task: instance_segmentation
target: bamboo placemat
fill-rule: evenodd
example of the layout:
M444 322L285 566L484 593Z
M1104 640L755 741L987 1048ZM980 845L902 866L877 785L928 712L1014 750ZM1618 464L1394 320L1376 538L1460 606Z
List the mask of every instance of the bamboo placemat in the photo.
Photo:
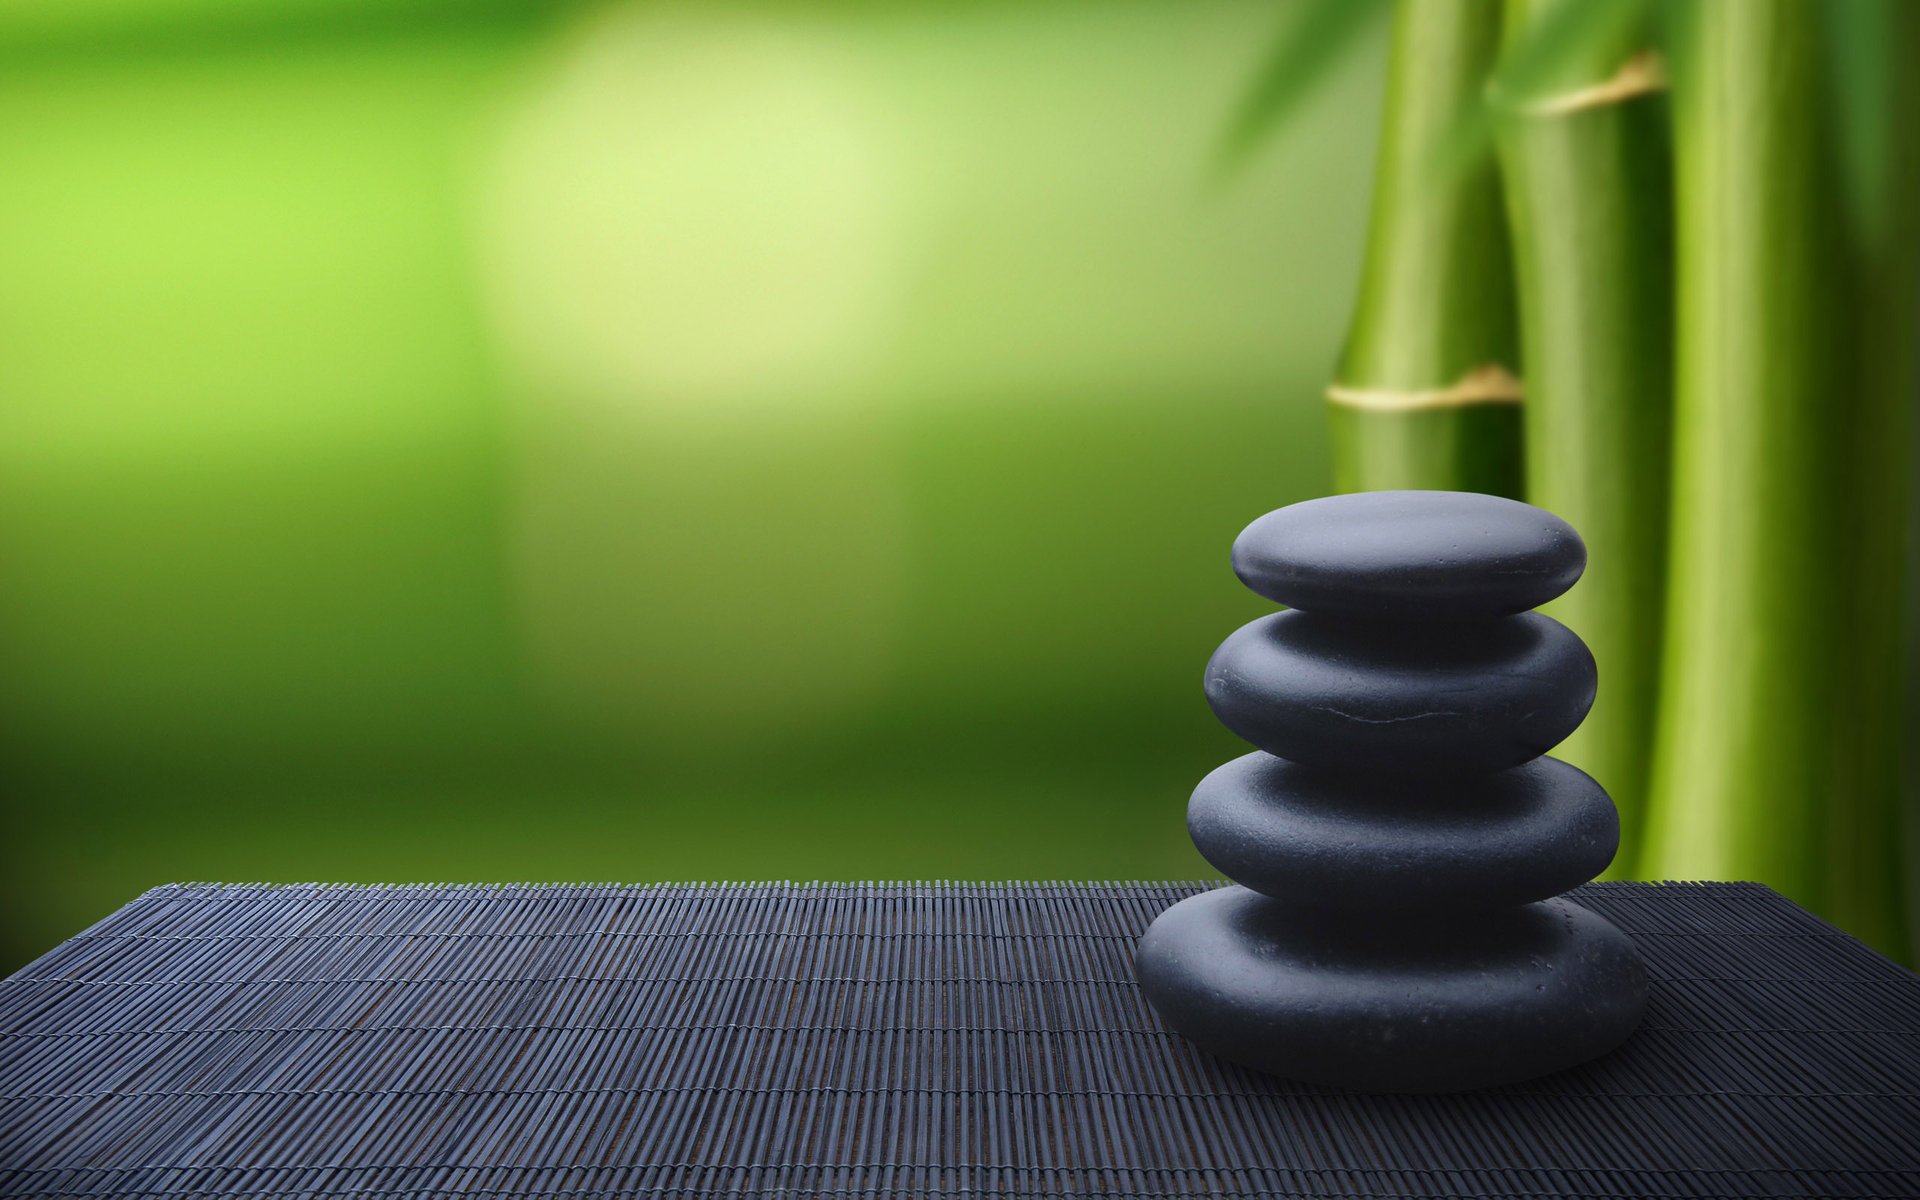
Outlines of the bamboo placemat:
M1207 1058L1164 1030L1140 998L1129 967L1132 941L1162 907L1209 884L871 884L848 885L168 886L152 891L0 984L0 1194L40 1196L415 1196L871 1198L1398 1196L1910 1197L1920 1195L1920 979L1755 884L1589 885L1576 897L1638 937L1655 980L1646 1026L1614 1055L1557 1077L1481 1094L1395 1098L1341 1094L1255 1075Z

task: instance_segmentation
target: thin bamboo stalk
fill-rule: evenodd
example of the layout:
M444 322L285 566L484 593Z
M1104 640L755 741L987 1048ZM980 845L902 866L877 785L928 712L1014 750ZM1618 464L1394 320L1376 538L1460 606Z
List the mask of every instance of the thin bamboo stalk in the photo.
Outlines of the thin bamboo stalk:
M1651 766L1665 564L1672 346L1672 197L1668 114L1659 67L1635 29L1625 28L1619 36L1586 43L1542 94L1500 98L1499 149L1512 235L1528 394L1525 436L1527 499L1571 521L1589 545L1589 565L1580 585L1546 610L1578 633L1594 651L1602 684L1592 715L1556 753L1598 778L1622 812L1622 845L1608 876L1632 876ZM1504 43L1511 52L1561 0L1507 0Z
M1847 479L1859 422L1882 401L1856 390L1844 335L1852 314L1836 167L1829 138L1819 7L1800 0L1747 0L1694 5L1675 98L1678 279L1673 511L1666 635L1649 830L1642 870L1656 876L1758 879L1811 906L1831 913L1827 868L1842 852L1832 839L1867 836L1834 813L1858 798L1838 794L1842 735L1866 656L1849 647L1858 576L1846 518L1861 503ZM1885 947L1888 923L1856 916L1850 929Z
M1366 263L1349 335L1329 397L1334 436L1336 481L1342 490L1432 487L1518 495L1521 484L1518 363L1508 245L1496 166L1489 160L1447 177L1435 170L1447 141L1480 94L1498 49L1499 9L1485 0L1400 0L1394 11L1384 124L1377 166Z

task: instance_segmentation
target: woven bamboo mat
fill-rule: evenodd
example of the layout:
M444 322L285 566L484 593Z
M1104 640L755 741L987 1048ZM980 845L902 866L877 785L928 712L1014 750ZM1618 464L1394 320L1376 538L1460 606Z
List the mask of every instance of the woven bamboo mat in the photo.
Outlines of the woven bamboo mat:
M156 889L0 984L0 1194L40 1196L422 1196L854 1198L1181 1197L1920 1196L1920 980L1758 885L1589 885L1577 897L1638 936L1656 980L1646 1026L1618 1053L1572 1072L1500 1091L1443 1097L1356 1097L1261 1077L1207 1058L1161 1029L1129 972L1132 939L1168 904L1207 884L572 886L172 886Z

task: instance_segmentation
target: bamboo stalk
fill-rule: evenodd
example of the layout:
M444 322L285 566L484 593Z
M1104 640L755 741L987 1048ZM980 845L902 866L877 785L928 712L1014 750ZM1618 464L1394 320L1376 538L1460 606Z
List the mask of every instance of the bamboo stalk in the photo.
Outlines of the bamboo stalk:
M1916 928L1902 894L1902 875L1918 866L1900 833L1904 742L1913 726L1900 646L1913 520L1915 344L1920 333L1920 141L1911 134L1920 122L1920 83L1908 66L1920 58L1920 10L1910 4L1868 5L1853 10L1867 22L1846 50L1848 68L1891 83L1889 93L1865 99L1885 109L1863 124L1881 134L1862 150L1878 160L1853 173L1853 184L1874 189L1848 206L1848 264L1850 271L1846 395L1854 399L1843 422L1841 524L1850 558L1846 585L1834 598L1848 607L1839 651L1847 673L1836 710L1832 782L1825 807L1824 911L1834 922L1894 955L1914 950L1905 940Z
M1854 424L1884 401L1854 388L1842 334L1851 317L1836 165L1826 137L1819 7L1798 0L1695 4L1675 98L1678 278L1674 466L1666 637L1645 872L1656 876L1757 879L1808 905L1830 912L1824 867L1842 853L1828 834L1857 840L1865 831L1842 829L1834 808L1856 800L1836 793L1839 737L1864 655L1849 648L1856 560L1848 545ZM1887 924L1856 920L1849 928L1884 947Z
M1524 435L1528 500L1564 517L1580 530L1589 547L1589 566L1579 586L1546 609L1587 641L1600 667L1601 688L1593 712L1556 753L1599 779L1621 811L1622 845L1608 876L1632 876L1651 765L1663 595L1672 354L1672 199L1667 107L1657 63L1632 27L1582 46L1544 94L1502 98L1498 142L1512 236L1528 395ZM1511 52L1561 0L1507 0L1504 44Z
M1445 178L1434 169L1451 134L1479 97L1498 47L1499 6L1483 0L1400 0L1394 11L1383 131L1378 158L1367 255L1355 311L1334 386L1329 391L1337 485L1343 490L1398 488L1456 489L1518 496L1521 484L1518 364L1508 245L1496 168L1490 160Z

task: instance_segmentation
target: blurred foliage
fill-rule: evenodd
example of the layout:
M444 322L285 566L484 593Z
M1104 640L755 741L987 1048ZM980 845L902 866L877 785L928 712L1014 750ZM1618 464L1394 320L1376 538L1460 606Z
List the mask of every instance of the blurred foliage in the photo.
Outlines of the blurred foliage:
M1217 639L1260 608L1225 568L1230 538L1251 515L1329 487L1319 391L1351 297L1378 102L1376 49L1346 57L1230 194L1203 188L1216 130L1271 32L1271 7L1249 0L960 5L650 5L66 0L0 9L0 360L7 363L0 427L0 728L6 759L5 964L14 965L150 886L173 879L1179 876L1202 868L1181 828L1186 792L1236 744L1207 717L1198 678Z

